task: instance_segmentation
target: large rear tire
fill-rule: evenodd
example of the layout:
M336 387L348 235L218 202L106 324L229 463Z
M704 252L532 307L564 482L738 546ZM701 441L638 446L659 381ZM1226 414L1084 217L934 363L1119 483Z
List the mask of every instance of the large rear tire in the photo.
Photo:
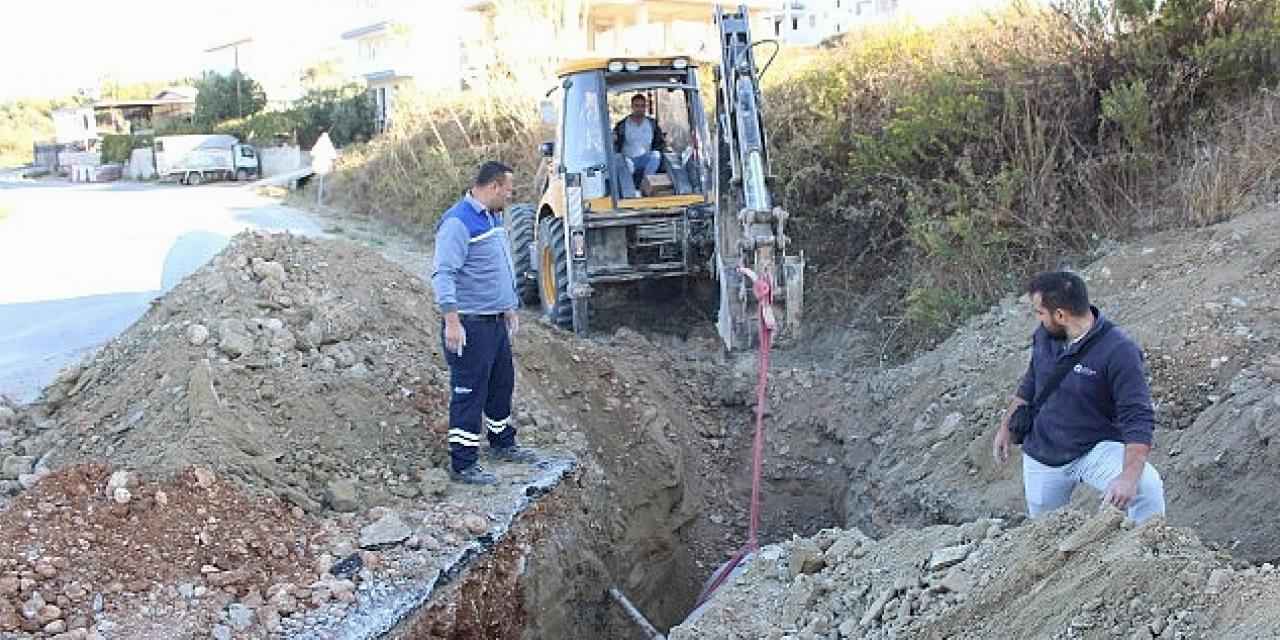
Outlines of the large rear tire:
M517 293L522 304L531 305L539 302L538 284L535 275L531 248L534 242L535 218L534 205L523 203L513 205L508 209L506 217L507 234L514 267Z
M544 317L552 324L559 327L569 329L573 328L573 310L568 288L568 259L565 241L563 220L553 217L546 217L540 222L537 246L539 260L538 281L538 290Z

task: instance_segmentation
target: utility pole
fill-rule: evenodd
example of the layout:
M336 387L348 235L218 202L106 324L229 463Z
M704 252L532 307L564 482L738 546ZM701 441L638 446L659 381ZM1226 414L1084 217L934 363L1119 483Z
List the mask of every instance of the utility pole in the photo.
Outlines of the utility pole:
M215 46L205 50L206 53L212 53L230 48L233 50L234 62L234 69L233 74L235 81L237 112L237 118L243 117L241 94L241 73L239 67L239 49L241 45L244 45L252 42L252 38L244 38L227 43Z

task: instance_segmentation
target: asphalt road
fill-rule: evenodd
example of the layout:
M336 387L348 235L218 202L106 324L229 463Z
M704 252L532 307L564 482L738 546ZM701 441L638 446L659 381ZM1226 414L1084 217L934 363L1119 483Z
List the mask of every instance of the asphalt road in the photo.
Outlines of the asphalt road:
M80 359L120 333L143 315L151 301L212 258L236 232L251 229L321 235L321 226L304 211L284 206L232 182L192 187L135 183L75 184L64 181L31 181L0 175L0 393L20 402L31 402L64 366Z

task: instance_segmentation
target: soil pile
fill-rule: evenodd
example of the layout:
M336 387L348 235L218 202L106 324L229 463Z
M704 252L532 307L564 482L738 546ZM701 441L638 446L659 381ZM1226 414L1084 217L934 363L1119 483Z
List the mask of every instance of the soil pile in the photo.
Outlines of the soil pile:
M856 530L827 530L814 537L762 548L739 574L724 585L704 608L669 634L672 640L741 638L779 640L925 638L1127 638L1270 638L1280 634L1280 576L1270 564L1239 571L1185 529L1165 526L1158 517L1135 529L1118 510L1110 509L1089 516L1077 511L1061 512L1007 531L1000 520L984 519L960 525L901 531L877 542Z

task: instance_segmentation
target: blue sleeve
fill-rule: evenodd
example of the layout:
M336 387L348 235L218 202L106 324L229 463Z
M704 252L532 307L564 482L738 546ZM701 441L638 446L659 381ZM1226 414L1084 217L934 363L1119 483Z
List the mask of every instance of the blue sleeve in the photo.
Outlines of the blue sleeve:
M445 220L436 233L433 272L431 280L436 302L442 314L457 310L456 285L456 275L466 260L468 248L469 233L464 223L456 218Z
M1119 344L1112 354L1107 373L1115 408L1115 418L1116 426L1126 443L1131 443L1151 445L1153 441L1154 415L1150 393L1146 378L1141 351L1133 342L1126 340Z
M1034 353L1030 360L1026 371L1019 385L1016 395L1027 403L1033 402L1035 398L1036 386L1034 372Z

